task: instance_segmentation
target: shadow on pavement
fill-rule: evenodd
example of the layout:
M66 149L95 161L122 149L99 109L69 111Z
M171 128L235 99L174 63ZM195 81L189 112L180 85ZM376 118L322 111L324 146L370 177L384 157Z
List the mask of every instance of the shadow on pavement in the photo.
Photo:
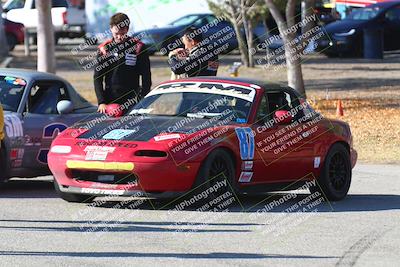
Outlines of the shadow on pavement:
M0 199L5 198L58 198L58 196L55 192L52 179L47 177L45 178L23 179L10 179L7 183L0 185Z
M0 256L34 256L57 257L93 257L97 258L99 257L122 258L132 257L137 258L168 258L191 259L269 259L267 258L276 259L328 259L337 258L339 257L323 256L301 255L266 254L252 253L229 253L225 252L203 253L148 253L142 252L138 253L130 252L63 252L48 252L26 251L0 251Z
M370 211L396 210L400 209L400 195L378 194L350 194L344 200L336 202L326 202L318 205L318 212L347 212ZM301 202L311 195L307 193L289 192L272 193L259 196L240 196L239 199L229 206L228 212L257 212L265 207L277 202L284 197L288 195L293 196L281 204L276 206L268 212L283 212L289 207ZM44 177L45 178L27 179L19 179L11 180L5 184L0 189L0 199L5 198L59 198L53 187L52 178ZM173 209L184 199L152 199L138 198L134 199L130 198L112 197L109 199L101 198L97 198L94 204L73 204L65 202L60 202L64 205L82 205L82 208L87 207L101 208L121 210L125 209L140 210L168 210ZM197 208L189 208L183 209L187 211L196 211ZM138 205L135 204L140 201Z

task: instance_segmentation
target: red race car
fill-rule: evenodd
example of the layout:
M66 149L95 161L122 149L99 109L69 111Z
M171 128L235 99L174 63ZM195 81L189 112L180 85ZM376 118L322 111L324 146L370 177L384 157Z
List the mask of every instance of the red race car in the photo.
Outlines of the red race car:
M91 200L95 197L107 195L130 196L140 193L151 196L166 197L184 194L194 189L199 190L230 188L238 194L247 194L299 188L308 182L311 191L320 191L328 200L341 200L347 195L351 181L351 173L358 156L352 145L352 137L349 125L343 122L324 118L318 113L294 90L288 87L250 80L227 78L192 78L166 82L158 86L123 117L98 119L78 124L62 132L53 142L48 157L48 164L55 178L55 187L60 197L69 202L82 202Z

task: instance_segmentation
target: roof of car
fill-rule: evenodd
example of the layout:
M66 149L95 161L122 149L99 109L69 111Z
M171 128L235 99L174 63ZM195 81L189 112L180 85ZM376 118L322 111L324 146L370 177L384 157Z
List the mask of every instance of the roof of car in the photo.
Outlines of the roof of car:
M187 78L174 81L164 82L166 83L188 81L197 81L202 82L200 81L208 82L212 81L217 82L227 82L257 85L268 90L269 89L274 89L287 88L288 86L276 83L254 79L244 78L224 77L212 76L208 76L206 77L199 77Z
M54 74L44 72L40 72L32 70L26 69L6 68L0 68L0 75L8 76L12 76L20 78L22 78L25 80L37 79L46 80L58 80L65 81L62 78Z

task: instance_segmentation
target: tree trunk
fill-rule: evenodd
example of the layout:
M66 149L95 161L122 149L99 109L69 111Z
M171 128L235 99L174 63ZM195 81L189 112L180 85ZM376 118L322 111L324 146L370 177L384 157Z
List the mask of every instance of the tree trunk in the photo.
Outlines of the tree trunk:
M250 33L247 37L248 54L249 60L249 67L253 68L254 66L254 58L256 51L254 45L253 27L252 23L250 22L246 25L248 25L248 33Z
M302 21L305 21L306 18L312 16L314 13L315 4L315 0L302 0L301 7L302 11L301 9L302 15L301 13ZM317 25L317 21L310 21L302 27L302 33L304 34L310 31ZM304 38L306 39L300 41L302 41L303 52L305 50L309 42L308 41L309 38Z
M231 0L230 1L226 3L229 5L230 11L230 19L234 29L238 43L238 47L241 57L242 64L246 66L247 68L249 65L249 61L247 47L245 41L242 37L240 29L240 21L242 21L243 23L244 16L242 16L242 13L237 10L240 6L239 7L235 6L235 3Z
M284 34L291 26L295 25L294 15L295 11L295 0L288 0L286 8L286 21L275 4L274 4L273 0L264 0L278 26L279 31L281 35L285 48L285 56L286 60L287 72L288 85L298 91L302 95L306 97L301 65L301 51L297 51L295 48L295 44L293 41L295 37L295 33L293 34Z
M242 63L247 67L249 66L249 59L248 54L247 47L244 40L243 40L239 26L236 23L232 22L234 28L238 43L238 48L240 52L241 58Z
M241 0L241 11L240 9L245 35L245 42L244 42L247 47L245 52L248 56L248 62L247 67L254 67L253 52L251 49L253 45L252 44L252 31L251 22L248 20L246 12L247 7L246 6L245 0Z
M56 62L55 57L55 41L54 32L51 13L51 6L52 8L51 0L36 0L36 7L38 11L38 26L37 30L38 60L38 64L37 68L39 72L40 71L46 72L55 73Z
M4 21L1 15L0 17L0 59L4 58L4 57L8 56L9 49L8 46L6 35L4 29ZM0 14L4 13L3 12L2 6L0 3Z

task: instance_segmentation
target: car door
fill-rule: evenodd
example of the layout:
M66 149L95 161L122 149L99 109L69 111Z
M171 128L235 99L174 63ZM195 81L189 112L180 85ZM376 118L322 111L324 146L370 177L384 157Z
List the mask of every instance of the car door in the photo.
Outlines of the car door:
M62 100L71 100L66 86L62 81L53 80L49 81L36 81L29 90L25 105L26 107L23 116L23 124L25 136L25 151L23 161L23 166L33 168L43 168L47 167L47 154L52 141L58 133L77 122L87 117L87 114L81 113L58 114L57 107L57 103Z
M384 40L385 50L393 50L400 49L400 5L391 8L385 12L384 31Z
M275 134L279 129L278 125L270 124L273 115L270 113L267 94L263 94L257 113L256 122L252 125L252 129L254 136L254 141L255 145L253 175L251 182L255 184L276 182L284 180L286 174L280 170L282 170L285 163L277 158L274 152L274 147L273 143L275 138Z
M257 162L255 168L259 171L256 180L260 182L282 182L295 181L301 179L310 174L310 168L313 158L313 150L314 144L308 143L305 137L308 130L299 120L302 115L300 107L299 109L300 102L297 96L289 90L269 90L264 96L265 101L260 104L260 110L265 105L264 109L267 111L267 115L263 117L264 112L260 112L256 129L256 135L255 140L258 154L261 160ZM287 111L294 115L293 120L287 123L277 122L275 114L278 111Z

